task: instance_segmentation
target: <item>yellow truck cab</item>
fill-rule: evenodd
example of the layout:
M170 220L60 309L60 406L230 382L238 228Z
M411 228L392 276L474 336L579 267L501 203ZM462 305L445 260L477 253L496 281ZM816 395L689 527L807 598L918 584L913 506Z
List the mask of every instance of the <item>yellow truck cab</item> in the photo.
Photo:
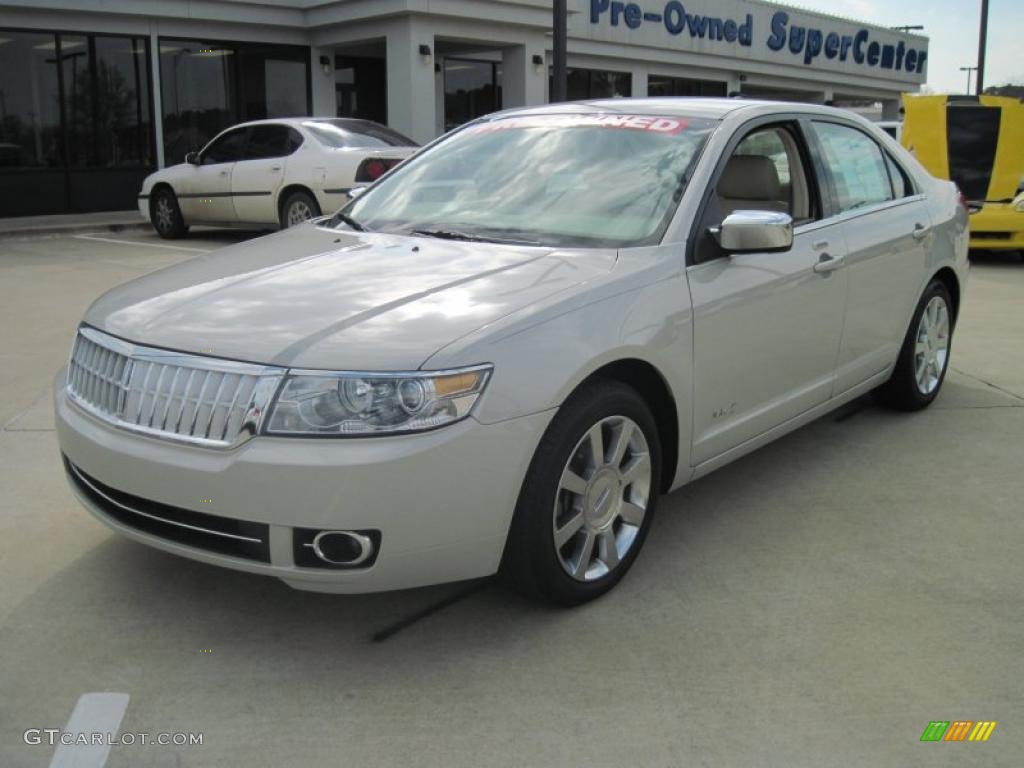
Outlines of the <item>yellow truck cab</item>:
M993 96L959 96L947 95L921 96L905 94L903 98L904 118L901 141L934 176L955 181L973 213L970 218L970 247L979 249L1024 250L1024 105L1018 99Z

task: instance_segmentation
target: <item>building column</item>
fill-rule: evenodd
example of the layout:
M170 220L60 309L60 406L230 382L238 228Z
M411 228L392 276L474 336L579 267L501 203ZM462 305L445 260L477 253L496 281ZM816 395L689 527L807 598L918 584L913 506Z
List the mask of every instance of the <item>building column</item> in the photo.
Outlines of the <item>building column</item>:
M337 101L334 63L335 59L333 48L320 47L312 46L311 51L311 73L312 115L319 117L337 117ZM321 61L321 57L326 57L328 61L327 73Z
M646 97L648 94L648 67L641 65L634 65L631 72L631 97Z
M900 118L901 101L898 99L891 99L887 100L882 100L882 120L889 121L899 120Z
M547 70L543 57L543 46L520 45L502 49L502 108L540 105L545 103L545 86ZM535 55L541 57L541 64L535 64L532 59Z
M435 121L436 117L434 63L437 58L434 36L412 18L397 21L386 37L387 97L388 123L391 127L421 143L426 143L436 136ZM422 45L429 46L431 53L428 57L418 51Z
M729 75L727 83L726 96L736 93L742 93L742 84L739 74L734 73Z

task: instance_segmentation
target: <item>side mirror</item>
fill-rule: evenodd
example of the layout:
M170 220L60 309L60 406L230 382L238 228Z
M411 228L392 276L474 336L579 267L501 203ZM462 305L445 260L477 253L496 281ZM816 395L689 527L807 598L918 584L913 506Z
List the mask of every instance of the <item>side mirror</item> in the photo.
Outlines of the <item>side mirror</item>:
M348 199L355 199L365 192L368 187L367 185L363 185L354 187L348 190L347 195Z
M724 252L731 254L762 252L783 252L791 249L793 242L793 232L792 219L788 214L768 211L750 210L738 210L727 216L719 227L713 227L708 230Z
M195 151L191 151L186 154L184 159L186 163L197 166L200 165L200 160L199 153Z

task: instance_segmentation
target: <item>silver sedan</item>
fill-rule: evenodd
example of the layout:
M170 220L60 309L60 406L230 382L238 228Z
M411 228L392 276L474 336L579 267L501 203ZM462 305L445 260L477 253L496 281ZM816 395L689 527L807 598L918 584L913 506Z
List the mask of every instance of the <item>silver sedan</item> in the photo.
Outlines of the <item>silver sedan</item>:
M953 184L933 178L891 138L855 115L827 107L734 100L632 99L546 106L493 115L459 129L390 172L336 214L147 276L105 294L88 310L55 390L57 422L68 479L87 510L124 536L187 557L282 579L298 588L351 594L502 574L528 594L562 604L577 604L607 592L628 572L652 527L659 497L866 393L902 411L926 408L941 389L967 273L967 212Z

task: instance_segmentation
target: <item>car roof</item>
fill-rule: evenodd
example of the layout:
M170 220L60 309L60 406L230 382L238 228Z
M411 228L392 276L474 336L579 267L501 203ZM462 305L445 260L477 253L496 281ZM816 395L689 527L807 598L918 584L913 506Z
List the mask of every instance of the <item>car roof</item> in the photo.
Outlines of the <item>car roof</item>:
M271 118L248 121L236 124L230 127L234 128L270 124L280 124L294 126L300 126L309 122L324 122L329 121L334 122L338 121L350 123L372 123L378 125L382 125L373 121L361 118L332 117L326 116L300 116L296 117Z
M822 114L841 114L848 117L849 111L803 102L770 101L742 98L665 97L651 98L624 98L588 100L550 104L541 106L509 109L489 116L534 115L578 113L659 114L669 116L705 117L712 119L721 119L736 112L756 109L763 113L795 111Z

